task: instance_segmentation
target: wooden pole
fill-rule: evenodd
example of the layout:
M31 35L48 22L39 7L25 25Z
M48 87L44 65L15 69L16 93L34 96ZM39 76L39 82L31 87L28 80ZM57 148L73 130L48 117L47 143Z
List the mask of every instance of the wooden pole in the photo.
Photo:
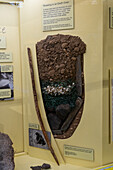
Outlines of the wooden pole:
M50 150L52 155L54 158L57 164L59 165L59 162L55 153L52 147L50 142L46 131L45 128L41 115L39 109L38 105L38 101L36 89L35 82L34 72L32 58L31 49L29 48L27 48L29 61L30 70L32 83L32 86L34 97L35 108L37 113L37 117L38 117L41 128L47 144L49 149Z

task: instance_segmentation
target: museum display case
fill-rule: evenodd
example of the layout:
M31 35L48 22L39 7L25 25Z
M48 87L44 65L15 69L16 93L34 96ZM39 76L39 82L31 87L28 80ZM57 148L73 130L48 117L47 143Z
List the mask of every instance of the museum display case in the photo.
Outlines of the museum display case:
M113 45L112 41L113 33L113 0L34 0L14 1L10 0L1 0L0 3L0 149L0 168L6 170L8 166L9 170L32 169L36 166L40 169L47 165L50 170L49 163L52 169L67 169L74 170L103 169L101 167L105 165L105 168L112 168L113 156L113 119L112 121L113 111L112 105L113 99L113 56Z

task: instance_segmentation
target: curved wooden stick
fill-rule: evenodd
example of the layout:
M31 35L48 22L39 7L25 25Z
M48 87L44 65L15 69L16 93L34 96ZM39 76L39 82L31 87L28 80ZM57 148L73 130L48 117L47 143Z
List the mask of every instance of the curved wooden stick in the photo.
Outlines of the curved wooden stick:
M38 103L37 94L36 90L35 81L34 72L32 59L31 50L30 48L27 48L29 61L30 70L32 83L33 95L34 93L34 99L35 107L39 121L41 128L47 144L50 151L51 151L52 155L54 158L57 164L59 165L59 162L53 149L50 142L44 126L44 124L39 110Z

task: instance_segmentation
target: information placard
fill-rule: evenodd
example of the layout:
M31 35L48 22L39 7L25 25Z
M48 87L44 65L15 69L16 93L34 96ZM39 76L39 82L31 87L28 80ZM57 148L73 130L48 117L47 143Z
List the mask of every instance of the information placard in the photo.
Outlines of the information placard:
M10 100L14 99L14 95L13 80L13 66L11 65L1 65L0 68L0 100Z
M0 36L0 49L6 49L6 37L2 36Z
M93 149L78 147L74 146L64 145L64 156L75 158L80 159L93 161L94 159L94 150Z
M3 63L3 62L6 63L7 62L8 63L13 61L12 53L10 53L0 52L0 62Z
M13 66L11 65L1 65L1 70L2 74L4 72L13 72Z
M43 5L43 16L42 20L43 24L43 31L57 30L64 29L70 29L74 28L73 19L73 0L59 0L55 1L51 3L48 2L50 1L44 1L45 3Z
M31 123L29 123L29 128L36 129L40 130L39 129L39 124Z
M11 96L11 89L0 89L0 99L6 98L10 98Z

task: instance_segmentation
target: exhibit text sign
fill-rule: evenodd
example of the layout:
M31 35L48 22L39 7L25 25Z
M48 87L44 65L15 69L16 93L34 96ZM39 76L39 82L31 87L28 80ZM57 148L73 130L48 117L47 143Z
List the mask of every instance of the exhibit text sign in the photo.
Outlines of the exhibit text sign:
M11 98L11 89L0 89L0 99L7 98Z
M0 100L10 100L14 99L14 94L13 79L13 66L11 65L0 65Z
M1 65L1 72L13 72L13 66L11 65Z
M59 0L55 1L51 3L48 3L52 1L45 1L45 3L43 5L43 16L42 20L43 24L43 31L59 30L62 29L70 29L74 28L73 19L73 0Z
M78 147L74 146L64 145L64 156L71 157L79 159L89 160L92 161L94 160L94 150L93 149Z
M0 62L12 62L13 58L12 57L12 53L10 53L0 52Z
M29 123L29 128L35 129L39 129L39 124L31 123Z

